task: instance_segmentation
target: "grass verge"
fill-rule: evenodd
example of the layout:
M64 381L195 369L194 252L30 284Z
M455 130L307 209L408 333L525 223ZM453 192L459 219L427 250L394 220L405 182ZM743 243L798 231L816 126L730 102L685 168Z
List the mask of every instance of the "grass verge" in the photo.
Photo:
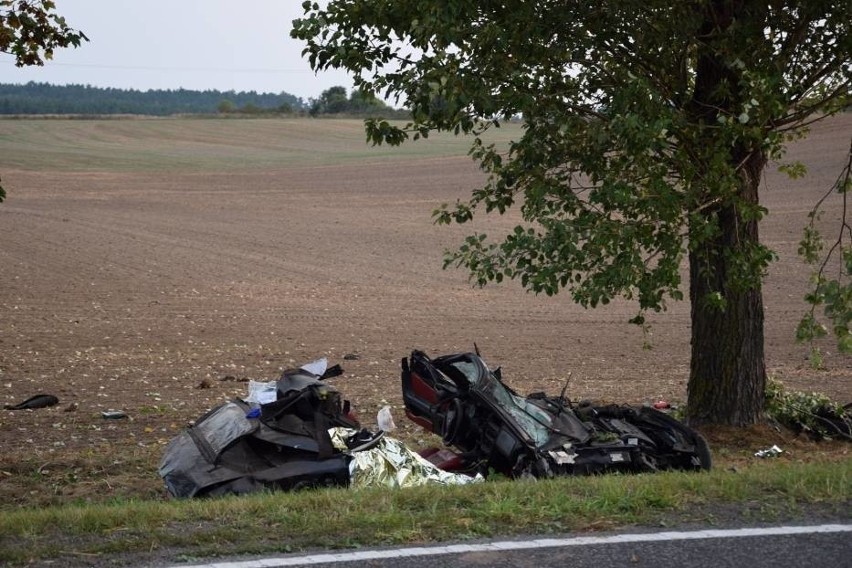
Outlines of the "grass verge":
M609 529L631 525L687 524L691 522L712 522L720 509L731 510L746 521L770 521L816 507L847 518L852 487L850 460L825 463L760 462L739 471L720 470L704 473L667 473L651 475L613 475L533 481L494 481L466 487L425 487L402 490L321 490L298 493L274 493L208 500L166 501L124 501L8 511L0 515L0 563L18 564L59 560L68 565L121 553L124 561L136 555L155 554L174 560L228 554L286 552L319 548L339 548L472 539L514 535Z

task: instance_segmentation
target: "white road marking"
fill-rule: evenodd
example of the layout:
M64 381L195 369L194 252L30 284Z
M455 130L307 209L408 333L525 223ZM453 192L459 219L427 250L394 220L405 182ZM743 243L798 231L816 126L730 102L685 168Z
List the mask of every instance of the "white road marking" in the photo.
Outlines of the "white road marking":
M641 534L625 534L606 536L591 536L564 538L550 538L521 541L499 541L487 543L404 548L317 554L227 562L219 562L193 565L179 564L170 568L271 568L357 561L389 559L423 556L530 549L608 544L730 538L761 536L779 536L818 533L852 532L852 525L840 524L826 524L828 525L704 530L678 532L672 531Z

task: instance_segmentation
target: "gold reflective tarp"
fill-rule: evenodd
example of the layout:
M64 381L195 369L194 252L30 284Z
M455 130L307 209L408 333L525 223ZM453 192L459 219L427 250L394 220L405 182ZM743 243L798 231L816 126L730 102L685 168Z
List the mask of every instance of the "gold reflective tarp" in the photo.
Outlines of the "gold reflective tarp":
M482 475L471 477L466 475L453 473L442 470L405 446L401 441L385 436L373 448L351 453L353 459L350 463L350 479L352 488L371 487L384 487L393 488L410 487L429 484L452 485L460 485L483 481ZM344 428L331 428L329 432L333 444L337 449L349 453L345 440L356 433L355 430Z

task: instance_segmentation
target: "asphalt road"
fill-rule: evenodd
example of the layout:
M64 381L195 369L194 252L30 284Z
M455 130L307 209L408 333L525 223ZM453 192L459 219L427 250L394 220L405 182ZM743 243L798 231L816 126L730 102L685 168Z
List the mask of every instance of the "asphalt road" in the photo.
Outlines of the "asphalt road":
M535 539L417 548L368 550L310 555L290 555L272 558L232 561L220 561L183 568L268 568L288 566L311 566L325 568L372 568L404 566L408 568L462 567L563 568L664 567L715 568L736 567L759 568L832 567L852 566L852 524L832 524L828 525L721 530L620 534L553 539Z

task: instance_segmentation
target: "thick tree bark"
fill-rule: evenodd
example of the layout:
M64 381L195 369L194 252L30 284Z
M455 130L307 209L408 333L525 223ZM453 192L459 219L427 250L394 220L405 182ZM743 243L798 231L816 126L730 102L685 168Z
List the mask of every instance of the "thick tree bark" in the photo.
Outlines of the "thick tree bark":
M692 332L691 337L691 366L688 387L688 416L691 424L725 424L742 426L756 423L761 419L764 403L766 376L764 352L764 315L762 293L758 280L750 286L742 286L732 277L731 254L739 249L758 242L757 220L744 221L735 206L725 206L716 210L721 235L689 254ZM758 154L748 159L743 169L740 199L757 204L760 175L766 161L764 155ZM723 309L707 301L710 294L718 294L725 302Z
M745 221L742 214L743 208L758 204L758 187L767 158L761 149L734 146L729 148L727 161L738 172L735 198L726 197L722 188L708 188L705 197L711 202L718 199L718 204L704 210L705 220L717 220L719 231L718 236L693 246L689 253L691 316L691 366L688 387L688 419L691 424L708 424L749 425L760 421L763 409L766 378L764 351L764 311L759 274L745 283L736 265L737 252L752 250L759 241L757 220L752 217ZM736 117L743 97L740 72L725 59L726 32L731 25L757 15L749 12L744 0L714 0L705 5L704 23L698 35L699 46L695 86L690 111L693 122L705 132L706 138L698 142L718 149L713 127L720 116Z

